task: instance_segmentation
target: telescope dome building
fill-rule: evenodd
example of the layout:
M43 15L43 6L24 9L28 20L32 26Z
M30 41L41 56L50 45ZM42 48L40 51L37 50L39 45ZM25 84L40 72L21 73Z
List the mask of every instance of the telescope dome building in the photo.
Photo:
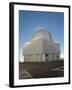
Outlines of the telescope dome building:
M59 60L60 56L60 47L59 43L53 41L53 39L50 32L49 32L45 29L42 28L41 30L41 28L39 29L33 34L32 39L31 41L25 42L24 46L25 44L23 51L24 58L24 62L47 62L52 61Z

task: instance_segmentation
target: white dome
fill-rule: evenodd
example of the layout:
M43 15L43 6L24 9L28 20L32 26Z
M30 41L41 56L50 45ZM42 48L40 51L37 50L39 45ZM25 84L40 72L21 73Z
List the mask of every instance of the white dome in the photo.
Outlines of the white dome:
M45 29L38 29L33 35L32 40L43 39L52 41L52 37L50 33L51 32L49 32Z

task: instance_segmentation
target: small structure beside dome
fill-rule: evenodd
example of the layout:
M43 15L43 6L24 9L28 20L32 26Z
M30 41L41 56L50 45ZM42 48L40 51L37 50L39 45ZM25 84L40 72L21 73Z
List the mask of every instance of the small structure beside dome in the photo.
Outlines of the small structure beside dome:
M60 57L60 47L59 43L53 41L53 39L50 32L49 32L45 29L39 29L33 34L32 39L32 40L25 43L25 46L23 50L24 60L24 62L46 62L58 60Z

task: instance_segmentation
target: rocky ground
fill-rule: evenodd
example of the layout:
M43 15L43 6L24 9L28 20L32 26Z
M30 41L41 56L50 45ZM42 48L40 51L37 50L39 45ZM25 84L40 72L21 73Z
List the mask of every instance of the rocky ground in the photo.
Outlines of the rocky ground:
M46 62L29 62L19 63L19 79L23 79L36 78L48 78L59 77L63 77L64 75L64 60L58 60L60 61Z

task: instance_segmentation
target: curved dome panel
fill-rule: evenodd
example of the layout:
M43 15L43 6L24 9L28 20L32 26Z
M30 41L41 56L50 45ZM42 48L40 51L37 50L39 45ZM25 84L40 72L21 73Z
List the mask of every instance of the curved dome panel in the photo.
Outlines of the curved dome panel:
M33 35L32 40L43 39L49 40L52 41L52 37L50 33L51 32L49 32L45 29L38 29Z

